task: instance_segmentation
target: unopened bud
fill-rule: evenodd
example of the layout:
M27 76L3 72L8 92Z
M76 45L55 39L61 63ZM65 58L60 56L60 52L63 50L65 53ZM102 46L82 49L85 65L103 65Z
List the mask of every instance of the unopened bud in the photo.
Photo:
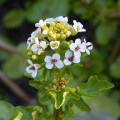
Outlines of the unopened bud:
M55 26L55 22L53 22L49 25L52 27L54 27Z
M37 57L36 55L32 55L32 59L34 60L38 58Z
M65 33L64 35L63 33L61 36L62 39L65 39L66 37Z
M71 31L71 35L76 35L78 33L74 30L76 29L72 29Z
M56 39L56 35L54 34L50 37L52 37L52 39Z
M47 35L48 32L45 30L43 30L42 33L43 35Z
M71 34L71 32L69 31L68 32L67 30L66 35L68 38Z

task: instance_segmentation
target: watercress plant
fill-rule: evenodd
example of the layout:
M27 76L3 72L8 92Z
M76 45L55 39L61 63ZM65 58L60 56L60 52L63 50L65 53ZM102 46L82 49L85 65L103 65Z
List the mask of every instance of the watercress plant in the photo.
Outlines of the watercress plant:
M49 119L61 120L65 118L68 118L74 116L74 106L78 107L81 111L90 111L90 108L86 103L83 98L83 96L93 97L96 96L102 91L113 87L113 84L103 81L98 80L97 76L91 76L88 81L87 83L80 83L77 88L70 88L68 85L68 81L69 83L72 78L72 74L70 70L69 71L69 67L74 65L77 64L81 64L80 62L86 55L90 55L90 51L93 47L92 43L88 42L87 43L85 39L76 38L78 39L72 40L67 40L68 37L77 35L79 32L83 32L87 31L83 28L83 25L75 20L73 20L73 25L68 24L68 19L67 17L59 16L60 17L46 19L45 21L41 20L37 23L34 25L38 28L33 32L32 31L31 37L29 37L27 41L28 45L28 54L29 58L26 64L30 64L26 67L26 74L30 76L35 79L30 81L30 85L35 88L38 89L38 98L40 103L47 106L50 115ZM46 117L46 115L43 116Z
M67 17L59 16L60 17L46 19L45 21L41 20L34 25L38 28L33 32L31 34L27 41L28 47L27 46L28 54L28 59L26 63L27 65L25 73L26 76L34 79L30 81L30 86L34 87L34 88L38 89L38 96L39 104L35 106L23 107L15 107L11 106L12 111L9 117L9 120L62 120L66 120L71 117L73 117L77 114L83 111L90 112L91 109L86 101L86 97L94 97L104 90L112 88L113 84L103 80L99 80L96 75L90 77L87 83L82 83L78 84L77 88L69 87L68 83L72 80L73 76L70 70L70 67L75 65L82 66L81 62L88 54L89 56L91 51L93 47L92 43L88 42L84 39L77 38L77 39L69 40L70 37L79 34L79 32L84 32L86 31L81 23L73 19L73 25L69 25Z

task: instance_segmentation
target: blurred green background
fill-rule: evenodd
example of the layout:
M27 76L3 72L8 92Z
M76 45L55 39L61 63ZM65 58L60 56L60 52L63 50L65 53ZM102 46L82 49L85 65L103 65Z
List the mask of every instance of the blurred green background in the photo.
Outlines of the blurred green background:
M120 0L0 0L0 100L4 100L9 102L16 106L17 105L28 105L27 103L29 98L36 100L37 99L36 90L29 86L29 78L24 77L25 62L27 58L26 53L26 42L32 31L36 29L34 25L37 22L41 19L45 20L46 18L51 17L64 16L68 16L71 24L74 19L82 23L87 31L86 33L81 33L75 37L84 38L93 43L94 47L95 48L91 51L91 55L86 58L82 61L84 67L77 66L71 67L74 78L69 85L75 88L79 82L86 82L88 77L95 74L98 75L101 80L106 80L112 82L115 86L114 88L102 94L95 98L89 100L90 105L91 103L92 113L81 113L78 117L71 119L74 120L120 120ZM20 89L22 89L22 93L20 92L15 92ZM17 85L17 89L15 88Z

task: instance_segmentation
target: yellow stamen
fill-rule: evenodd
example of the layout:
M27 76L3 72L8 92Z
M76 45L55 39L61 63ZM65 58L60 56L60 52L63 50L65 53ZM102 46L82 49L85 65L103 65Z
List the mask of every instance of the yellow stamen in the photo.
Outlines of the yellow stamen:
M52 47L58 46L58 42L54 42L53 44L52 42Z
M77 26L77 31L81 30L80 29L80 26Z
M42 49L42 46L41 45L37 45L37 48Z

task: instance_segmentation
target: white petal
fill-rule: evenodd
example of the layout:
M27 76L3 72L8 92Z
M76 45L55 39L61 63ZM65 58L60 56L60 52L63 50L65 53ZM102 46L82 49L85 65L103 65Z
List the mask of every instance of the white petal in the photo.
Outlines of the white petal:
M46 42L44 41L43 40L40 44L44 50L46 47Z
M29 59L26 61L31 65L33 65L32 61Z
M72 62L67 59L64 59L64 64L66 65L70 65L71 63Z
M80 49L81 52L85 52L85 49L83 48Z
M86 41L85 38L83 43L86 44Z
M60 55L57 53L56 53L52 55L52 59L60 60Z
M72 53L69 49L65 54L66 59L67 58L72 57Z
M79 63L80 62L80 58L78 58L74 57L73 62L74 63Z
M46 68L48 69L52 69L53 65L53 63L52 65L49 61L49 63L46 63Z
M74 28L76 32L78 32L77 29L77 25L73 25L73 29Z
M87 30L83 29L80 29L79 33L80 32L85 32Z
M39 43L38 37L36 37L35 40L35 44L38 45Z
M37 70L33 71L31 75L32 75L33 78L35 78L37 74Z
M52 47L51 45L51 49L53 50L58 48L59 46Z
M46 63L51 62L51 56L46 56L44 60Z
M37 44L33 44L31 48L32 51L35 52L38 50L38 49L36 45Z
M48 33L46 32L48 31L44 30L42 31L43 35L46 35Z
M75 40L75 44L80 45L81 44L81 40L79 38Z
M35 27L40 27L39 23L37 23L36 22Z
M41 33L41 28L37 28L34 32L32 32L31 36L37 37L36 36L39 34L37 33Z
M81 52L85 52L86 48L85 44L81 44L80 46L80 50Z
M45 22L51 24L49 23L54 22L54 19L53 18L49 18L45 20Z
M90 50L94 49L93 48L93 44L91 42L87 42L86 46L87 44L87 46L91 45L91 46L87 48Z
M40 54L42 50L43 49L39 49L38 51L38 55L40 55Z
M81 55L80 51L74 51L74 56L77 58L81 57Z
M59 22L62 21L68 22L68 18L67 17L59 16L60 17L56 17L55 20Z
M70 44L69 48L73 51L74 51L77 46L75 43L71 43L73 44Z
M58 60L55 64L56 67L60 69L64 67L64 65L62 61L60 60Z
M45 24L44 23L43 20L40 20L39 23L41 27Z
M84 28L83 27L83 25L79 22L76 24L80 26L80 29Z
M87 48L86 51L89 56L90 54L90 52Z
M30 70L31 66L27 66L29 67L26 67L26 71L27 73L31 73L33 71Z
M27 40L27 44L30 45L31 43L31 38L30 36ZM29 40L30 40L30 41L29 42Z
M74 22L72 23L77 24L77 21L75 20L72 21Z

